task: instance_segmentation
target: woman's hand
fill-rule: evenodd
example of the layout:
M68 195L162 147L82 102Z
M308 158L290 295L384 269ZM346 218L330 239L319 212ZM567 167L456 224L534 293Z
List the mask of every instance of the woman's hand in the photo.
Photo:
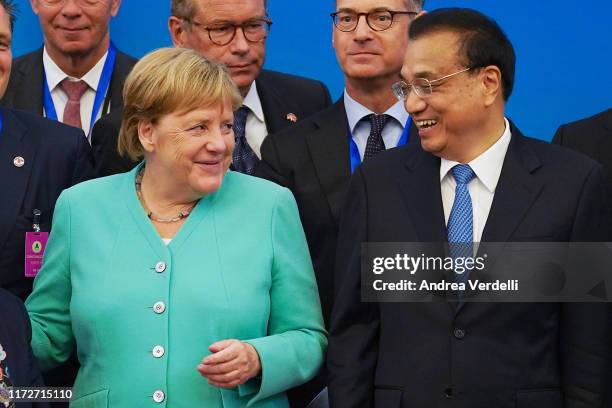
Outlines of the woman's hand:
M246 382L260 373L261 369L261 365L257 351L252 345L235 339L229 339L217 342L209 346L209 350L212 354L204 358L197 368L201 375L207 378L209 384L217 387L226 388L233 388Z

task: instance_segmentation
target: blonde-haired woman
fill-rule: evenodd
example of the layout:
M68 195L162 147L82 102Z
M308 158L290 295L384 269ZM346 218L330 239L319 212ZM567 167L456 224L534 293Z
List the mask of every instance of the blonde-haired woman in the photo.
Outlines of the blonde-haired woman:
M81 366L74 388L73 408L168 406L173 407L288 407L284 391L310 379L322 364L326 338L310 259L295 203L289 191L266 181L228 171L234 145L232 113L241 104L239 93L222 67L187 49L161 49L143 57L126 80L124 91L125 108L118 150L144 161L131 172L86 182L65 191L58 201L44 263L27 304L33 328L33 349L43 368L50 368L65 360L76 347Z

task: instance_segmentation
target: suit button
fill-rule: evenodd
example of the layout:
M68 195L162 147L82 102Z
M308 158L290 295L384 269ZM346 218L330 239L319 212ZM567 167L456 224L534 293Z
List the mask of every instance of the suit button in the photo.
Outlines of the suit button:
M165 262L161 261L155 265L155 271L158 273L163 273L166 269L167 266Z
M158 345L154 347L152 351L152 355L156 358L160 358L165 354L165 350L163 346Z
M449 387L444 390L444 396L449 399L453 397L453 389Z
M156 403L160 403L164 401L165 399L165 393L161 390L156 390L153 394L152 398Z
M466 333L463 329L456 328L454 331L454 337L458 339L462 339L465 337Z
M153 309L156 314L161 314L165 312L166 308L165 302L159 301L154 304Z

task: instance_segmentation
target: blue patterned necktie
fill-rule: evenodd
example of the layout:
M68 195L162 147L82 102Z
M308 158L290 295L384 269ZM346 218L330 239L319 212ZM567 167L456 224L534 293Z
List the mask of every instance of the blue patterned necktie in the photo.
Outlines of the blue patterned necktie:
M368 117L371 124L370 134L367 140L364 156L364 161L372 157L381 151L385 150L385 146L384 142L382 138L382 131L387 121L388 116L384 114L376 115L378 114L372 114Z
M472 201L469 193L468 184L476 175L469 165L465 164L459 164L450 169L456 181L455 197L448 221L447 230L450 254L452 258L467 257L473 257L473 212ZM466 282L469 274L469 269L461 274L455 272L454 277L455 282Z
M233 157L231 169L246 174L253 174L254 169L259 161L259 159L247 142L245 135L246 119L250 111L248 107L242 106L234 113L234 123L235 147L233 153Z

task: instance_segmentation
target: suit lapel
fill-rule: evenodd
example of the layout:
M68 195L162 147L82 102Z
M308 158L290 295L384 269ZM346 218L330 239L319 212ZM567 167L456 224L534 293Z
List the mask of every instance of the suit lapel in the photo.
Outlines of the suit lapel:
M8 109L0 109L3 121L3 128L0 134L0 189L3 193L3 198L0 202L0 210L4 216L0 218L0 249L4 246L7 236L12 229L21 208L31 172L34 165L36 152L38 144L31 140L32 136L28 134L26 127ZM18 168L14 163L16 157L22 157L24 164Z
M533 176L533 172L542 166L537 156L527 145L521 132L511 123L512 138L507 151L488 217L484 228L478 253L487 255L487 268L495 268L495 264L502 249L500 246L487 246L488 242L495 243L511 242L513 233L518 227L539 195L543 187L542 183ZM465 306L466 302L460 302L457 306L457 314Z
M343 101L340 100L330 108L313 118L317 131L307 134L306 140L321 187L326 197L336 223L338 222L350 176L350 166L348 132L348 125Z
M608 109L604 114L604 128L605 126L608 130L612 131L612 109Z
M117 50L117 53L110 84L108 89L103 108L103 114L108 114L110 110L123 109L123 100L122 96L123 86L125 79L131 70L136 61L129 56Z
M298 107L293 103L291 101L283 100L278 93L265 77L265 72L264 70L256 80L257 93L260 99L266 123L266 126L269 134L273 134L285 128L288 124L292 123L287 119L287 113L294 113L299 111Z
M511 123L512 139L508 148L489 214L486 222L481 241L486 242L505 242L510 241L512 234L519 225L540 193L543 185L531 175L541 166L539 159L531 149L525 144L523 134Z
M19 82L23 84L15 89L30 90L26 92L20 92L14 95L14 101L12 106L16 108L30 111L40 115L43 113L43 76L44 72L43 63L43 49L41 48L32 54L28 61L25 60L19 71Z
M439 172L440 168L440 159L424 151L418 146L408 158L401 175L397 180L402 197L412 219L419 241L424 242L445 242L447 238L441 195Z

